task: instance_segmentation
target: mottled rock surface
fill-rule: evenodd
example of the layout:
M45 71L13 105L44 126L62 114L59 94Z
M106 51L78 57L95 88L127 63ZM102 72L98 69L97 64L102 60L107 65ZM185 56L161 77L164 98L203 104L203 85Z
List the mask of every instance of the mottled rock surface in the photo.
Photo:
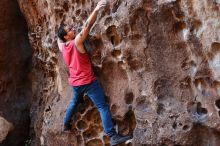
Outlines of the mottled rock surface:
M91 32L93 36L90 40L94 49L92 56L92 60L99 78L109 100L112 114L118 126L118 131L124 134L134 132L133 142L126 145L195 145L204 146L209 145L218 146L220 142L220 81L220 37L220 5L218 0L111 0L108 8L100 13L98 19ZM32 90L33 90L33 105L31 111L32 125L35 133L32 137L32 145L60 146L67 145L84 145L93 146L109 145L109 141L103 131L98 113L87 97L79 109L76 118L75 127L71 133L62 133L63 119L68 103L71 98L71 88L68 84L67 79L68 74L56 44L56 32L61 22L73 24L81 27L99 0L82 0L18 0L20 7L26 18L30 29L29 37L34 50L33 62L34 62Z

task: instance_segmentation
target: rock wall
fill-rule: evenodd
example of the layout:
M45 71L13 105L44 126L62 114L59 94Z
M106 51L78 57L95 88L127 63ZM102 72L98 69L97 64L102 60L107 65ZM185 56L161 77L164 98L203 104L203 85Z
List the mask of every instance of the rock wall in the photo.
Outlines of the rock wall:
M0 61L0 146L17 146L25 144L26 139L28 139L29 133L30 118L29 115L31 103L31 98L32 94L31 83L29 74L31 70L32 60L32 49L28 39L28 32L27 25L23 16L19 8L17 1L13 0L8 1L6 0L1 0L0 3ZM12 124L14 128L12 130Z
M196 145L203 146L208 145L217 146L220 142L219 131L220 105L219 60L220 40L219 35L220 29L220 1L214 0L110 0L110 4L104 11L100 12L98 19L91 32L92 37L90 41L93 47L92 59L97 75L103 86L110 103L111 111L119 132L124 134L134 132L133 142L128 144L137 146L142 145ZM34 64L32 85L33 91L33 105L31 110L32 126L34 131L32 137L32 145L54 145L58 146L65 145L86 145L90 146L97 145L109 145L109 141L103 130L98 112L86 96L76 115L75 127L71 133L62 133L63 119L68 103L71 98L71 89L67 82L68 74L56 44L56 32L61 22L77 25L80 28L99 0L66 0L62 1L48 0L44 1L38 0L18 1L21 9L25 16L30 28L29 38L34 49L34 55L33 60Z
M13 129L13 125L6 120L2 117L0 117L0 134L1 132L0 137L0 142L1 142L6 139L6 137L11 130Z

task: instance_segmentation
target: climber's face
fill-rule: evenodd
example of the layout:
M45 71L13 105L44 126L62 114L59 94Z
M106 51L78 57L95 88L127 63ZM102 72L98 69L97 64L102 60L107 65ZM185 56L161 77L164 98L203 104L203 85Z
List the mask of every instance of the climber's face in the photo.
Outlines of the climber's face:
M72 40L75 38L76 34L76 29L74 27L70 26L68 26L68 25L64 27L64 28L66 32L68 34L63 37L67 40L67 41Z

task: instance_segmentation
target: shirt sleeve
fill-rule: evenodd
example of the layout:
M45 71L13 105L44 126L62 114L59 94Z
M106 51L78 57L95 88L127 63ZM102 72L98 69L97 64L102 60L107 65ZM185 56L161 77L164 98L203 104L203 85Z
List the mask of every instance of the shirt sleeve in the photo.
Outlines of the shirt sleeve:
M63 49L63 48L65 44L66 43L63 43L59 38L57 41L58 47L60 51L61 53Z

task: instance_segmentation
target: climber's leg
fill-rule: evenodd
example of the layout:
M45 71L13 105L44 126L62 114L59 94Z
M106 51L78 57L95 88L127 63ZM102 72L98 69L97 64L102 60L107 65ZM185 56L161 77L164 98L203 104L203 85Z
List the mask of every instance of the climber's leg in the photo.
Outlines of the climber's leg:
M64 120L64 130L70 130L72 126L71 121L72 118L75 112L76 112L77 106L82 99L83 97L83 91L81 86L76 86L78 87L72 87L73 89L73 96L68 106Z
M95 105L98 109L101 116L102 121L104 129L106 133L110 137L116 133L112 120L111 114L109 108L109 106L106 101L106 97L105 96L102 88L100 84L96 79L95 81L90 84L88 84L85 92L86 92Z

